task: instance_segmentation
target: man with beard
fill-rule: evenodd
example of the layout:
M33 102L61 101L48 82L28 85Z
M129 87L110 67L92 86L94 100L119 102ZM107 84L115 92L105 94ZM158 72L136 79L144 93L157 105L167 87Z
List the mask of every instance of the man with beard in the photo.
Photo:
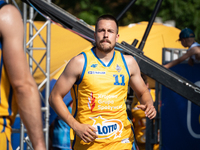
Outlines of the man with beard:
M140 74L140 70L134 58L129 55L124 55L118 51L114 51L114 47L119 38L118 31L118 24L115 18L110 15L104 15L98 18L95 28L94 38L97 45L90 50L83 52L79 55L74 57L67 65L65 69L56 83L51 93L49 100L50 104L55 111L73 130L73 134L71 134L72 149L77 150L92 150L101 149L106 150L110 149L117 150L131 150L134 140L134 136L132 124L127 115L125 102L127 98L128 84L132 87L140 101L141 105L137 106L145 112L146 116L152 119L156 116L156 111L154 107L152 98ZM72 116L69 112L62 99L68 93L70 89L73 100Z

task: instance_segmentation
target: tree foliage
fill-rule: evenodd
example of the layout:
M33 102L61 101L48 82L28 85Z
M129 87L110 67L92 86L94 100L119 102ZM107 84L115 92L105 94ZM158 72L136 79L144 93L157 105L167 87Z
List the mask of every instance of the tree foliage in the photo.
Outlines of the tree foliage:
M94 25L98 17L103 14L111 14L118 18L121 13L132 0L76 0L72 0L68 1L64 0L52 0L51 2L72 14L78 18L79 18L91 25ZM162 2L158 12L157 17L161 17L163 21L170 20L175 20L177 28L182 29L186 27L190 28L194 31L196 36L196 40L200 42L200 0L162 0ZM131 23L135 23L143 21L149 21L155 8L156 4L159 0L135 0L135 2L122 17L119 21L119 25L123 26ZM38 16L37 19L40 20L44 20L43 16ZM21 2L20 0L16 0L19 5Z
M132 0L106 0L102 1L90 0L73 0L69 1L57 0L51 0L55 4L79 18L82 19L89 24L95 24L96 19L103 14L111 14L117 17L125 8ZM200 0L163 0L158 12L157 16L162 17L163 21L170 20L175 20L177 28L182 29L186 27L191 28L195 32L197 40L200 40L200 4ZM136 23L142 21L149 21L154 10L157 2L157 0L137 0L123 16L119 21L119 25L124 26L122 25L127 25L130 23Z

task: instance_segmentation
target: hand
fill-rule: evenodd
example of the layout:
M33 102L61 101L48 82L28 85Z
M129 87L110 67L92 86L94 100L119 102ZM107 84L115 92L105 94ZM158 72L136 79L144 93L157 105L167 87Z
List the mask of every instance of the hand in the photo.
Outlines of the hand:
M169 69L170 68L168 64L163 65L164 67Z
M79 125L78 129L75 130L76 134L86 143L92 142L98 137L96 133L94 133L98 131L92 126L88 124L79 124Z
M191 66L195 65L194 64L194 60L190 58L189 57L188 64Z
M157 113L154 106L149 104L150 105L138 105L137 107L143 110L144 111L145 111L146 118L147 117L150 119L156 118L155 117Z

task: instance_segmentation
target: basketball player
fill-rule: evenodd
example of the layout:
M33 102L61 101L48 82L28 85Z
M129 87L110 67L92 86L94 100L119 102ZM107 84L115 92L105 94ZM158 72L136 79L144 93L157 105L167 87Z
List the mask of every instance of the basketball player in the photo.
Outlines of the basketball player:
M98 149L105 150L131 150L134 139L134 135L131 120L128 119L125 102L127 97L128 83L136 93L141 103L142 104L137 107L145 111L146 116L152 119L156 116L156 111L154 107L152 98L140 74L140 70L134 58L129 55L125 55L113 49L119 37L118 32L118 24L115 18L110 15L102 15L97 21L95 28L94 39L95 37L96 46L91 49L80 54L71 59L55 85L50 95L49 101L51 106L60 117L72 128L74 132L72 140L72 148L75 150L94 150ZM71 90L73 101L72 116L69 112L62 99L69 91Z

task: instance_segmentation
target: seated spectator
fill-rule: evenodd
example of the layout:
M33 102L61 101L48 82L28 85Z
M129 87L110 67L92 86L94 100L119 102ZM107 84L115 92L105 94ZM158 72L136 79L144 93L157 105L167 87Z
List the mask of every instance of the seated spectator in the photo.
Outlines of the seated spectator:
M188 47L187 53L183 54L182 56L177 59L172 61L165 65L164 66L164 67L169 68L170 68L182 62L187 59L189 59L188 62L188 64L192 66L195 63L200 62L200 44L195 41L195 36L194 32L190 29L188 28L186 28L182 30L179 35L179 41L181 41L181 43L184 47Z

